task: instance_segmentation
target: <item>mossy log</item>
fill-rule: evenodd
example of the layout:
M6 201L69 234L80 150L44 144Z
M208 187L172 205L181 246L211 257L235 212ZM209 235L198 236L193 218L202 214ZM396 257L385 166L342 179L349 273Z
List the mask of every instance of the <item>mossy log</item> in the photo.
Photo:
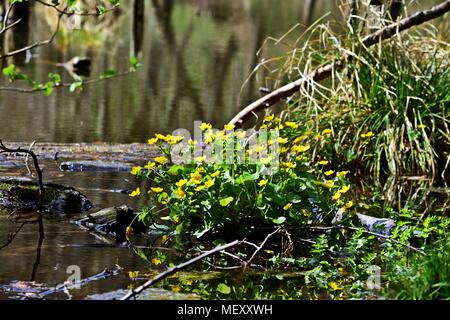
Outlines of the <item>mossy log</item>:
M93 206L92 202L87 199L88 198L77 190L71 187L63 185L49 183L44 185L44 191L43 203L39 205L39 188L38 184L30 180L24 179L0 178L0 208L17 211L42 211L50 213L65 214L71 214L82 213L90 210Z

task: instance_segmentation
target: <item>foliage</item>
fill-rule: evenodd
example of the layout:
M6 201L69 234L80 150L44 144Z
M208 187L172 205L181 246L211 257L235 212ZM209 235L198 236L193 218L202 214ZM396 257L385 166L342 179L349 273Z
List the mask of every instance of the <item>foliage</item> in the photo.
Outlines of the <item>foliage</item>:
M278 137L268 136L268 145L278 144L278 155L267 154L267 146L258 143L247 149L245 144L247 132L241 131L222 130L214 133L207 124L203 124L207 145L232 148L232 158L225 158L224 152L231 149L221 148L220 153L214 153L209 164L205 156L198 156L190 164L184 165L171 164L169 158L178 142L184 137L158 134L148 142L158 145L165 156L159 157L143 168L137 167L133 168L132 173L143 179L151 181L151 185L147 193L154 202L165 206L166 215L161 217L154 213L162 210L156 206L153 210L145 210L141 217L143 221L153 221L170 220L170 230L186 241L190 235L199 238L206 234L220 231L229 237L245 237L248 233L248 226L277 225L304 225L312 223L329 223L339 211L349 211L353 204L345 198L350 188L345 177L348 172L339 172L337 167L325 159L313 163L308 153L309 145L305 144L311 134L292 122L281 122L281 119L268 116L265 122L268 128L277 129ZM255 154L263 155L251 164L250 157ZM266 170L279 165L273 173L267 175ZM195 149L192 141L187 147L187 152ZM327 139L330 132L326 131L319 139ZM134 191L133 196L141 195L141 189ZM214 161L220 158L224 159L223 163Z
M279 295L266 291L263 284L258 293L227 279L218 283L176 284L184 291L195 292L205 298L241 298L250 296L258 298L377 298L382 295L403 298L439 299L448 298L448 229L450 222L443 209L424 208L417 198L401 199L392 207L387 200L389 196L381 186L387 176L411 175L428 175L432 181L441 173L450 142L448 127L449 85L448 43L439 38L437 30L430 26L419 28L417 32L409 31L371 49L360 47L361 35L349 24L338 34L328 25L318 23L302 36L306 43L301 50L294 44L284 59L274 58L260 65L266 67L275 62L279 82L308 73L318 66L342 60L345 68L334 71L331 81L325 85L311 83L303 89L297 101L287 100L288 110L277 116L269 112L258 125L258 129L269 131L267 145L258 142L247 149L252 132L233 131L234 126L226 125L222 131L212 131L212 125L204 123L200 127L206 139L200 150L211 146L219 146L221 151L231 148L233 156L229 161L215 161L224 154L213 154L213 160L198 154L193 161L183 165L170 162L174 153L186 154L195 151L195 141L186 141L186 137L158 134L149 140L149 144L158 146L163 156L155 158L144 167L133 167L132 174L149 183L134 190L131 195L135 197L148 196L149 205L141 213L140 220L167 234L174 235L178 245L194 248L243 237L259 243L278 226L283 230L281 244L274 240L258 259L269 270L279 270L302 273L302 281L287 281L288 293ZM356 212L392 219L393 226L389 231L378 226L363 226ZM213 268L225 268L229 266L225 257L206 263ZM263 152L273 143L279 146L276 158ZM358 185L371 187L359 189L349 181L359 177ZM255 164L248 161L254 154L263 154ZM244 251L234 255L247 260L250 254ZM426 272L415 275L422 266ZM276 166L281 170L266 172Z
M387 176L414 175L425 175L433 179L440 175L446 163L450 143L448 108L450 100L449 89L448 43L438 29L429 24L405 32L370 48L361 47L360 42L362 35L349 24L336 26L332 23L318 23L296 40L284 57L265 59L264 67L279 73L275 86L286 77L290 79L310 73L318 66L342 60L343 69L337 68L333 71L331 80L324 85L312 82L303 88L299 99L288 104L292 114L297 121L303 121L312 130L332 129L334 141L328 144L321 143L314 146L317 155L325 155L352 168L359 168L376 182L383 182ZM306 42L301 51L294 45L301 41Z

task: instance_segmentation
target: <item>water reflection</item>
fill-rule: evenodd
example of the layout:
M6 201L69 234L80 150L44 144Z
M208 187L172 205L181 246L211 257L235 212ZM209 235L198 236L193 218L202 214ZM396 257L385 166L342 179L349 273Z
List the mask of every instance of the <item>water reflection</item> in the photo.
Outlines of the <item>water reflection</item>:
M242 0L231 1L159 0L146 1L136 0L125 4L123 12L115 18L114 25L89 34L74 30L72 35L62 31L54 45L34 50L34 57L28 65L15 60L23 71L42 81L46 79L48 72L57 71L63 73L65 81L73 81L65 71L56 67L55 63L67 61L76 56L87 56L93 60L92 74L97 75L109 68L123 70L127 68L129 56L135 55L141 58L144 66L138 73L88 86L82 93L72 94L60 89L48 98L39 93L29 95L0 92L0 134L5 140L64 142L92 142L97 141L120 142L144 141L152 132L168 132L181 127L191 128L194 120L200 119L211 122L216 126L221 126L235 114L241 106L259 96L256 81L250 81L241 94L241 85L257 63L256 53L267 36L279 36L295 24L305 19L315 18L329 10L335 10L334 1L317 1L315 14L311 14L313 8L310 1ZM31 42L44 39L53 25L49 14L45 20L32 12L29 23L33 32L21 31L22 38ZM44 26L50 23L50 29Z

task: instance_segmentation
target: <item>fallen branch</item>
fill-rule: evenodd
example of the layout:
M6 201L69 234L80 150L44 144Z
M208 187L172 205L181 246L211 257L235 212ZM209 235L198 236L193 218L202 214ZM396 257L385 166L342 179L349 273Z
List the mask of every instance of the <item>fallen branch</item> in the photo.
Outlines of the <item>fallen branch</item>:
M275 104L281 100L289 97L297 93L305 84L313 82L318 82L327 78L332 75L333 70L338 70L343 67L345 60L350 57L346 54L343 59L334 61L324 66L320 67L308 75L281 87L268 94L247 106L234 117L229 123L236 125L241 124L247 120L251 115ZM389 25L365 37L362 41L362 46L369 47L383 40L390 38L399 32L404 31L414 26L419 25L439 17L450 11L450 0L444 2L435 6L428 10L416 13L411 16Z
M119 300L128 300L133 297L140 293L147 288L178 272L179 271L184 269L199 261L200 261L207 257L215 254L222 251L238 245L243 242L236 240L232 242L218 247L217 247L198 256L183 263L173 267L151 279L142 285L135 289L129 290L131 291Z
M47 296L53 294L60 292L65 292L71 289L78 289L82 286L92 282L112 277L117 275L121 273L123 269L118 265L114 270L106 269L99 273L77 281L71 282L67 281L43 292L37 294L32 298L37 298L42 299Z

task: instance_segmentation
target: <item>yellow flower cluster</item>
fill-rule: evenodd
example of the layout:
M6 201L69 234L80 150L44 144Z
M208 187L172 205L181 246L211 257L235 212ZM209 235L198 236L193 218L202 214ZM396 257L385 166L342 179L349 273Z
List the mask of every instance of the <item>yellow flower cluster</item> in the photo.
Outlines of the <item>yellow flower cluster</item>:
M158 143L159 141L163 141L171 145L173 145L183 140L185 138L182 136L174 136L169 134L165 136L161 134L155 134L155 137L148 140L148 144L150 145L154 145Z

